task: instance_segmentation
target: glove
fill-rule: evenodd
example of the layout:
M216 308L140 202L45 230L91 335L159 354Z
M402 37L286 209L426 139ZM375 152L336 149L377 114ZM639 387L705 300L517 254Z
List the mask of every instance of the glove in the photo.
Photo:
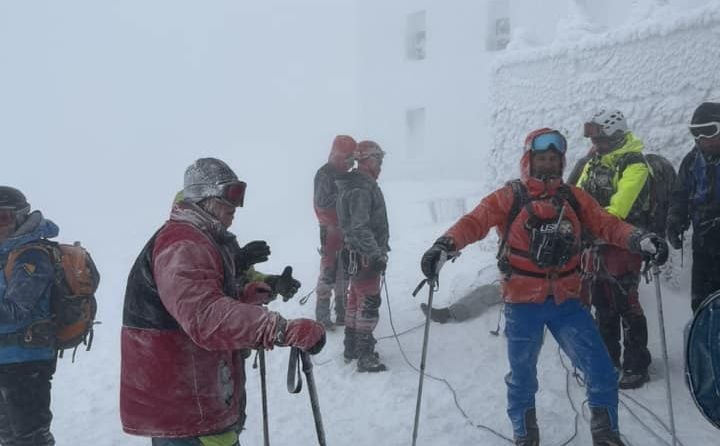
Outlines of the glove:
M387 263L388 259L386 255L379 255L371 258L369 261L368 267L372 272L380 274L384 273L387 267Z
M437 239L435 243L423 254L421 261L421 269L424 276L428 279L435 279L439 273L440 261L444 254L447 258L451 258L450 253L456 251L454 242L451 237L444 236Z
M263 282L251 282L244 286L243 293L242 302L255 305L261 305L269 303L273 298L272 288L267 284Z
M292 266L286 266L281 275L270 275L265 278L265 282L271 287L273 294L280 294L285 302L295 295L301 286L301 282L292 277Z
M645 255L652 258L657 265L662 265L666 263L668 259L669 251L667 243L665 240L659 237L654 233L651 232L641 235L638 241L639 251Z
M279 345L296 347L313 355L319 353L325 345L326 339L325 330L322 324L310 319L302 318L296 319L288 320L286 324L284 333L278 335Z
M270 254L270 248L265 241L251 241L237 251L235 257L236 269L243 271L247 270L251 266L255 264L267 261Z

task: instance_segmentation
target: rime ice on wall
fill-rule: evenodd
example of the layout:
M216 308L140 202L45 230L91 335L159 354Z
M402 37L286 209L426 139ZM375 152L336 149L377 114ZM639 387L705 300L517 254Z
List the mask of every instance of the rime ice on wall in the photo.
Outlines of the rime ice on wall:
M494 128L494 145L492 156L499 177L487 179L496 185L519 174L518 164L525 135L532 129L548 126L561 129L568 137L569 144L567 173L576 160L586 152L588 145L582 136L582 123L597 109L604 106L616 107L624 112L631 129L646 143L646 151L664 154L678 167L681 157L693 146L686 127L694 109L703 100L720 101L720 26L720 2L682 15L668 9L632 27L596 35L589 35L572 43L564 42L546 48L509 52L497 59L492 76L491 122Z

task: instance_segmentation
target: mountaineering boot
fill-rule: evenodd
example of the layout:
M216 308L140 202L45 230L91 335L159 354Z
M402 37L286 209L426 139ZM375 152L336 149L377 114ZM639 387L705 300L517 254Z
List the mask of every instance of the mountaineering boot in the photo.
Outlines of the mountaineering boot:
M515 446L539 446L539 430L536 418L536 412L534 408L527 410L524 415L525 423L526 435L519 437L515 437Z
M343 356L346 363L358 358L356 343L357 340L356 337L357 334L353 328L345 327L344 347L344 351Z
M342 295L340 296L336 296L335 301L335 308L336 318L335 325L341 326L345 324L345 304L346 296Z
M376 342L371 333L356 333L357 351L358 358L357 367L357 372L377 372L386 371L387 369L386 365L379 360L379 355L374 350L374 346Z
M618 431L613 430L609 413L607 409L603 407L591 407L591 419L590 423L593 442L593 446L625 446L621 439Z
M430 311L430 319L435 322L443 324L448 322L452 317L448 308L432 308ZM424 303L420 303L421 309L427 317L428 311L428 306Z
M331 319L330 314L330 298L322 299L318 298L316 301L316 321L320 323L328 330L334 330L335 327Z
M621 389L634 389L642 387L646 383L650 380L649 375L647 371L642 371L624 370L620 379L617 386Z

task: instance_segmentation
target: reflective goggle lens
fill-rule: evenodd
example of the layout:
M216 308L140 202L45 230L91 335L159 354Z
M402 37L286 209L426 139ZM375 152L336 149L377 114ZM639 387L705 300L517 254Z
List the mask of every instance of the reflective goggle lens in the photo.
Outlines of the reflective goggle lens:
M4 209L0 209L0 226L8 226L15 223L16 219L15 211L14 210Z
M567 148L565 139L559 132L548 132L540 135L534 138L531 145L531 150L534 152L543 152L552 149L559 151L561 154L565 154Z
M223 186L223 193L222 198L231 204L236 207L242 207L244 203L244 197L246 189L246 182L237 182L229 183Z
M691 133L695 139L702 138L712 138L720 134L720 122L710 122L708 123L690 125L689 129Z

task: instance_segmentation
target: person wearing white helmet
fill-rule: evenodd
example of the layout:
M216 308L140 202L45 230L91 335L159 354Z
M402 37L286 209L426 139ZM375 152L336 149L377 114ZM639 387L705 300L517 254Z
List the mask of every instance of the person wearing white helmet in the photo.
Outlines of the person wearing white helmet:
M648 341L647 321L638 297L638 289L643 258L640 254L631 252L624 248L602 243L593 243L586 258L593 259L585 264L593 266L583 284L583 296L594 306L600 332L613 361L622 372L619 383L619 388L638 388L649 380L648 369L651 359L647 345ZM643 154L644 143L629 130L624 114L616 109L604 109L595 114L584 125L584 136L592 141L589 158L582 170L576 184L592 196L611 214L641 228L648 229L647 212L649 205L649 170Z

